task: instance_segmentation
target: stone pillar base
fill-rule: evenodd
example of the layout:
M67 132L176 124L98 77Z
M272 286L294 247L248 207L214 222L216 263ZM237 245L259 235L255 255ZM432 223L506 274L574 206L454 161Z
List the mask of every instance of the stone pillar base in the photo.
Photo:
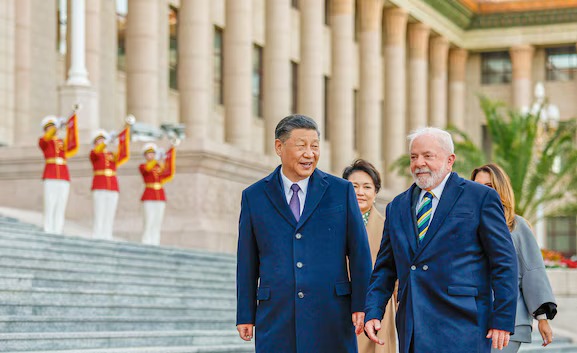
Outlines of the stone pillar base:
M80 104L81 108L78 112L79 138L81 143L91 143L91 135L96 129L100 128L98 97L97 91L92 87L88 86L78 86L64 85L59 88L59 114L67 118L71 112L75 104Z

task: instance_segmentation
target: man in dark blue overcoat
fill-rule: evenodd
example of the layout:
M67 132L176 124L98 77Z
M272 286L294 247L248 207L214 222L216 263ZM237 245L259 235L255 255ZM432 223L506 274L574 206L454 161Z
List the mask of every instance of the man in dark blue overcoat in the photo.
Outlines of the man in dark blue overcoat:
M365 297L371 270L371 257L365 228L352 185L347 181L325 173L316 168L320 153L319 132L315 121L303 115L291 115L280 121L275 130L275 149L282 163L274 172L243 191L239 227L237 278L237 328L242 339L249 341L256 332L256 353L357 353L356 335L363 331Z
M500 198L495 190L461 178L451 171L455 158L453 144L450 134L437 128L423 128L410 135L411 170L415 183L406 191L395 198L387 207L383 237L372 276L366 303L366 332L373 341L380 342L374 332L379 329L386 305L395 287L395 281L399 279L398 292L399 304L396 321L401 353L490 353L491 342L496 349L506 346L514 329L517 293L517 263L515 251L505 219Z

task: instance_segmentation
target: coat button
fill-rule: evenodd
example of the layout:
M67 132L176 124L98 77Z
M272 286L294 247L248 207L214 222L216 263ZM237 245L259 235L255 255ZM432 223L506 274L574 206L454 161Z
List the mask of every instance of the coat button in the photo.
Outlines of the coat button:
M429 265L423 265L422 269L425 271L427 271L429 267L427 266Z
M297 262L296 264L297 268L302 268L303 267L303 263L301 262Z
M414 265L413 264L410 268L412 269L410 270L416 270L416 266Z
M302 292L298 292L297 294L300 299L304 298L304 293Z
M302 238L302 234L301 233L297 233L295 236L296 239L301 239Z

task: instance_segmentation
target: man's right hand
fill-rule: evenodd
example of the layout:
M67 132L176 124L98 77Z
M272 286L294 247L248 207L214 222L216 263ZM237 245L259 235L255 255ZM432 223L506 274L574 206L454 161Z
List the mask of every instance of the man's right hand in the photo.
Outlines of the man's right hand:
M253 334L254 324L240 324L238 325L237 326L237 330L239 333L240 338L246 341L251 341Z
M373 319L365 323L365 333L366 331L368 337L374 342L380 345L384 345L384 342L377 337L377 332L381 329L381 325L380 320L376 319Z

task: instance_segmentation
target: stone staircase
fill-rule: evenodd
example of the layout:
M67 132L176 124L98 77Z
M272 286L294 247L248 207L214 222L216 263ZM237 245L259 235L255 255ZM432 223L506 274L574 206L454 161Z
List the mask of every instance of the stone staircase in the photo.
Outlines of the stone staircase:
M254 353L254 344L241 341L235 327L235 258L229 255L187 250L46 234L36 227L7 217L0 216L0 352L59 353Z

